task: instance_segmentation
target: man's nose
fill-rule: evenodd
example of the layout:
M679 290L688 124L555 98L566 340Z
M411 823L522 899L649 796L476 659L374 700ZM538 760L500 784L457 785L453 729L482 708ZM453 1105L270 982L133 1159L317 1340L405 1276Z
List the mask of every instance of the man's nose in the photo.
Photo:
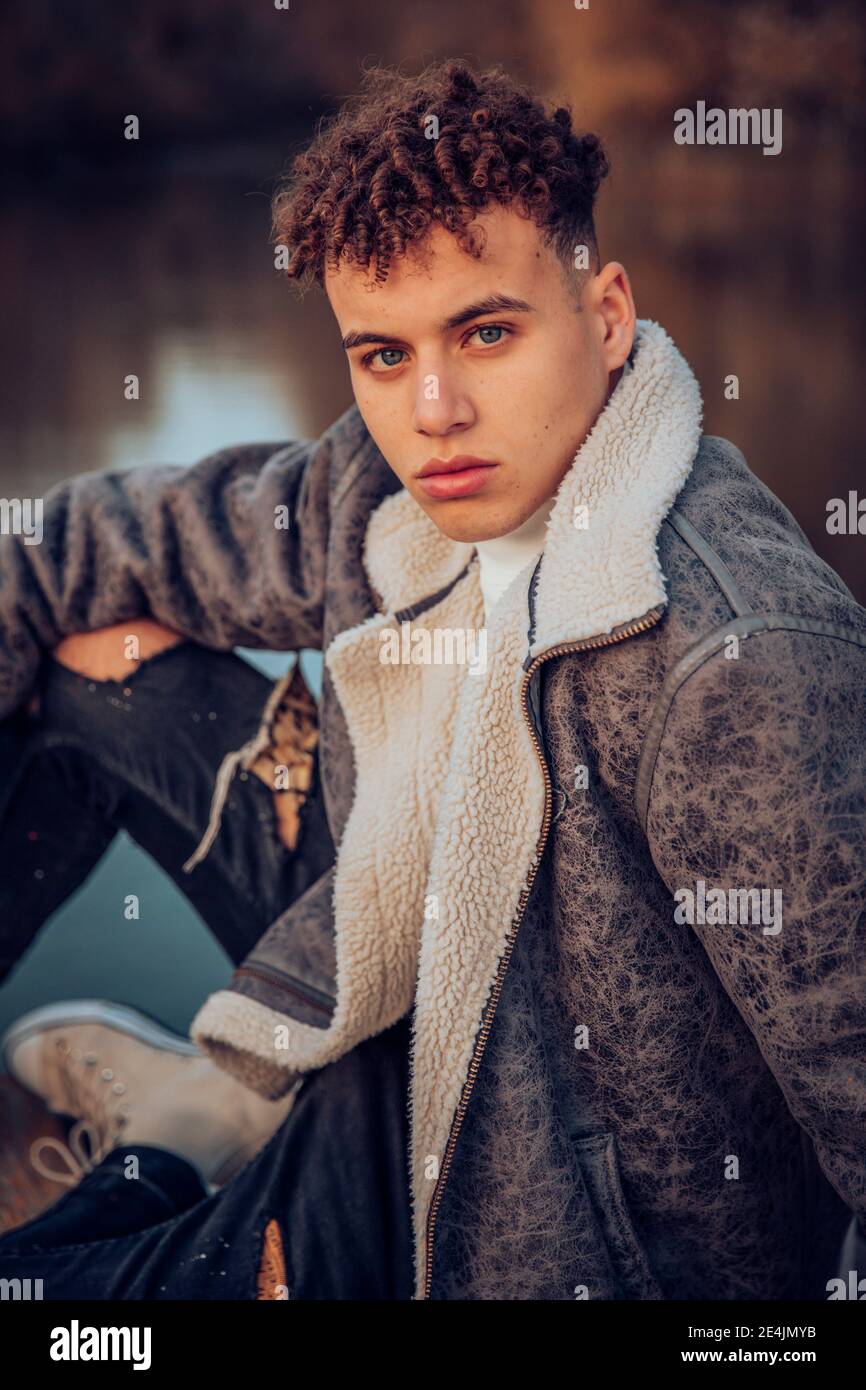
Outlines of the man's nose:
M416 387L412 427L416 432L433 436L445 435L453 430L466 428L474 422L474 409L468 395L456 378L432 367L419 372Z

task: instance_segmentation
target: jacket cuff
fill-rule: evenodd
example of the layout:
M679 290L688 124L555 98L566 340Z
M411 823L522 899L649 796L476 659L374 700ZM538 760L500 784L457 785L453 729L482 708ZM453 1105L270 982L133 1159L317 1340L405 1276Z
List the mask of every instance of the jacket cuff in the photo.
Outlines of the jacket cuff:
M212 994L201 1007L190 1025L190 1036L215 1064L266 1099L275 1100L284 1097L306 1073L297 1071L290 1066L285 1052L277 1046L278 1030L287 1024L286 1016L227 988Z

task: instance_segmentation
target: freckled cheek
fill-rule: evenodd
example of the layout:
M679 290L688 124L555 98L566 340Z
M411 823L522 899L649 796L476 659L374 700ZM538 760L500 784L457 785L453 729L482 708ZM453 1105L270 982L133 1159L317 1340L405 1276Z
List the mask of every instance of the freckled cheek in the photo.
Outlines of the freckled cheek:
M509 436L529 441L542 435L544 422L549 420L557 400L551 389L551 382L542 372L516 369L507 373L491 374L484 383L477 383L472 395L476 403L489 417L493 416L500 424L507 424Z
M391 412L379 393L361 378L353 379L353 389L356 403L364 421L371 435L378 441L377 436L387 425L388 416Z
M368 431L381 454L400 479L405 482L409 467L403 461L412 456L412 445L415 438L411 426L411 407L400 409L391 401L385 402L380 399L361 400L356 397L356 402Z
M504 370L490 373L490 387L510 403L510 408L519 413L538 418L548 413L563 391L565 374L560 363L536 352L521 352L508 361L502 361Z

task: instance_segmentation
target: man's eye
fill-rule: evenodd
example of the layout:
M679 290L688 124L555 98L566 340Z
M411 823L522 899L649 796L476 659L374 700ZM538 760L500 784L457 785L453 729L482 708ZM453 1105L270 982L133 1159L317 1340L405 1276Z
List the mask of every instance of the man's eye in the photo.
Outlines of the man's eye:
M405 356L404 350L400 349L389 349L388 348L378 350L365 356L363 360L365 366L372 366L376 358L381 358L383 365L387 368L391 368L400 364L401 358Z
M504 335L509 331L504 326L498 325L483 325L476 329L470 334L470 338L476 334L482 335L481 341L486 345L494 345L503 340L501 336L491 337L484 337L485 334Z

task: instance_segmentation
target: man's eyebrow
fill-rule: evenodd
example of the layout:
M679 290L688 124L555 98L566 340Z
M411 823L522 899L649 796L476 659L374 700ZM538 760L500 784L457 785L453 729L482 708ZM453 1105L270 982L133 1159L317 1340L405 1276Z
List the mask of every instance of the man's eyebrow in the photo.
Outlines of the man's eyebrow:
M523 313L534 312L533 306L521 299L503 294L495 294L469 305L449 317L440 324L440 331L448 331L478 317L500 312Z
M467 306L453 314L439 324L439 331L446 332L476 318L495 313L534 313L534 307L520 298L502 294L495 294ZM373 344L402 346L402 340L386 333L365 332L351 331L342 338L342 346L346 350L369 344Z
M382 345L392 344L396 346L402 346L401 340L390 335L382 333L351 331L342 338L342 345L345 350L373 343Z

